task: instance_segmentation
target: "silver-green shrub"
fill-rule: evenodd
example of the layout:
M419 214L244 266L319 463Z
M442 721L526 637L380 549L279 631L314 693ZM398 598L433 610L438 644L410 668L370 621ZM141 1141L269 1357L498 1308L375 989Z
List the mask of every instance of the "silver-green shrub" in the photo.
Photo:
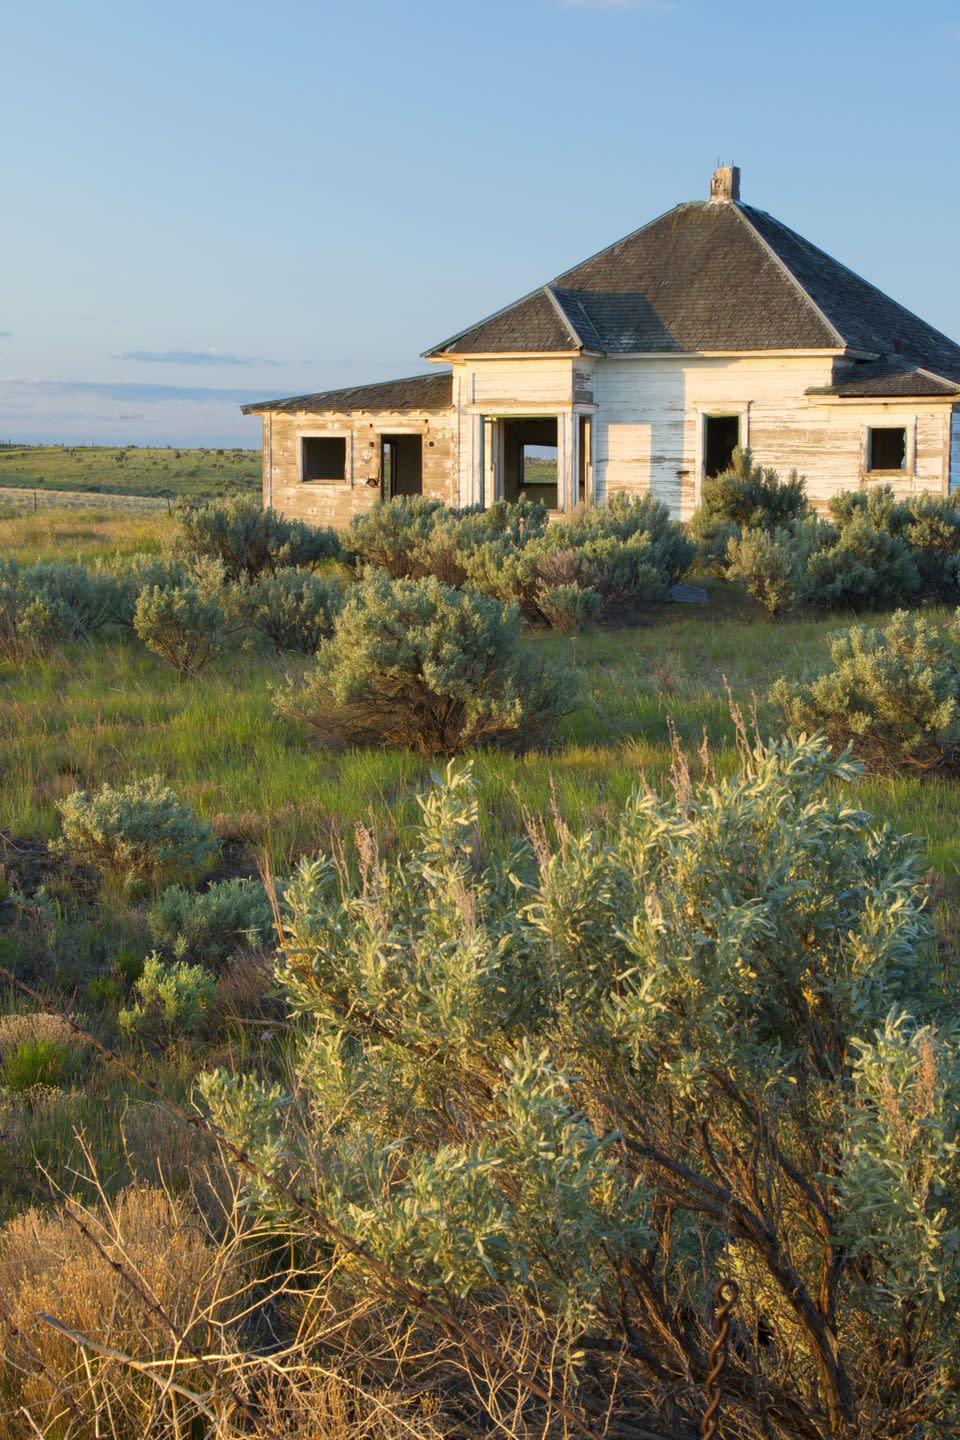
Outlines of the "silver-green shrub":
M234 878L212 884L198 893L179 886L168 887L148 907L147 921L151 936L157 947L179 959L185 958L215 966L243 947L264 948L276 939L272 908L263 885L258 879Z
M432 497L399 497L373 506L366 514L354 516L344 541L344 550L358 567L378 568L394 579L404 578L417 579L432 575L445 584L461 586L469 579L469 557L483 545L497 542L514 551L547 529L547 508L524 498L514 504L501 500L485 509L479 506L455 509Z
M219 599L202 593L195 584L172 588L149 586L140 591L134 607L133 628L148 649L159 655L183 675L195 676L222 650L226 637L227 616Z
M948 625L940 625L926 616L899 611L881 627L854 626L831 637L830 666L821 674L793 683L780 678L771 691L771 701L782 710L789 724L802 729L823 731L837 747L852 746L858 756L873 770L929 771L955 768L960 752L960 620L956 615Z
M519 752L547 742L559 719L576 704L576 686L569 668L543 663L521 645L519 610L482 595L445 586L434 578L392 581L382 572L372 572L353 588L331 638L320 643L314 666L299 683L290 682L275 698L281 713L309 724L329 745L359 744L411 749L424 754L453 754L474 745L498 746Z
M538 609L553 629L566 634L577 634L596 626L601 620L603 613L603 600L596 590L571 584L541 585L537 597Z
M271 642L278 652L289 651L313 655L322 640L332 632L336 618L346 601L346 586L336 577L318 577L305 569L284 568L263 576L243 595L243 607L251 625Z
M285 517L253 497L238 497L227 501L183 502L178 510L180 525L179 545L191 560L208 559L221 562L227 579L232 582L256 580L261 574L286 567L315 566L340 554L340 541L333 530L309 526L301 521Z
M154 952L145 960L143 970L135 985L139 999L134 1006L119 1010L118 1021L125 1030L134 1033L152 1033L172 1039L182 1034L190 1034L198 1028L213 997L216 981L210 970L201 965L190 965L181 961L165 962Z
M79 789L58 803L62 834L49 844L52 851L93 867L129 893L196 879L214 860L220 847L211 825L180 799L158 774L115 788L106 784L91 795Z
M494 1351L511 1354L521 1333L538 1379L603 1415L613 1406L625 1433L693 1435L703 1409L718 1278L740 1284L724 1388L724 1425L729 1435L785 1440L948 1433L960 1421L955 1380L960 1341L960 1046L951 997L940 994L921 855L858 809L848 786L858 767L815 738L744 747L737 774L694 782L681 766L664 797L641 788L613 823L580 831L532 822L528 840L505 852L479 853L477 792L466 769L452 769L424 800L422 824L388 860L361 845L358 875L333 855L302 862L286 892L284 945L278 972L298 1039L290 1084L216 1072L202 1086L216 1121L277 1180L288 1182L401 1277L423 1288ZM280 1235L295 1234L303 1256L330 1256L330 1241L268 1185L247 1177L250 1199ZM343 1279L364 1295L375 1278L343 1251Z

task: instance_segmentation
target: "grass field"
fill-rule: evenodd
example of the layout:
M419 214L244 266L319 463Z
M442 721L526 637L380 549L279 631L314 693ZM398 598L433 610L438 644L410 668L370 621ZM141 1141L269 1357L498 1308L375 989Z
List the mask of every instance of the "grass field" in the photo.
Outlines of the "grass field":
M416 808L416 796L428 782L432 765L410 754L364 751L331 754L317 746L307 732L273 714L271 687L304 663L259 649L225 655L198 679L181 681L131 635L116 632L65 649L23 671L6 664L0 672L4 719L0 748L4 779L0 805L0 825L19 837L44 838L55 833L57 800L71 790L158 770L226 830L257 837L281 868L297 855L326 843L334 827L349 837L357 820L376 824L387 838ZM572 639L531 631L527 644L570 661L580 673L584 703L563 725L552 753L513 758L489 753L475 757L486 836L491 842L523 826L523 811L557 807L568 820L586 823L614 810L643 776L657 782L671 765L671 731L693 752L706 732L720 767L735 761L727 686L736 703L756 714L762 732L780 728L764 697L778 675L795 676L824 657L836 620L807 620L772 626L739 594L716 586L709 607L662 606L637 628ZM131 521L109 515L55 515L0 520L0 550L26 559L32 555L81 557L158 548L174 523L166 517ZM924 840L931 863L952 887L960 871L960 834L952 785L911 778L862 780L855 801Z
M41 491L87 491L97 493L165 497L191 496L198 497L219 496L241 492L258 493L261 481L261 458L258 450L74 446L8 446L0 446L0 487L15 487Z

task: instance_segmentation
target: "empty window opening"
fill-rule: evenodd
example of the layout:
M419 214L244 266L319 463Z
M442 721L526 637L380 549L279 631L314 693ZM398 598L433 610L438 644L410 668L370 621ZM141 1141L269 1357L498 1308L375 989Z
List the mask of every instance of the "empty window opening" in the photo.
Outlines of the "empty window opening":
M420 435L402 434L398 435L382 435L381 440L381 492L384 500L400 496L422 495L422 439Z
M726 472L731 466L734 452L740 443L740 417L736 415L705 416L704 425L704 478L712 478Z
M881 427L870 429L868 433L868 470L872 472L877 471L900 471L905 468L906 456L906 431L904 427Z
M501 421L504 431L504 464L505 468L503 492L506 499L514 501L522 496L544 503L548 509L555 510L558 504L558 430L556 417L531 419L514 419Z
M346 438L341 436L326 436L324 437L304 437L302 441L302 480L307 481L343 481L346 477Z

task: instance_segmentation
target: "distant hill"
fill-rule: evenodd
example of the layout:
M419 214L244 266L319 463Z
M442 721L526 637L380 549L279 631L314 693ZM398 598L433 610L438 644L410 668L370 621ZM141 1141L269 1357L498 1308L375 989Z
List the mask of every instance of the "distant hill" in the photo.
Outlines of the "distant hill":
M261 482L261 451L244 449L63 446L59 445L35 446L0 444L0 487L34 488L39 491L63 490L161 497L213 497L242 492L259 494Z

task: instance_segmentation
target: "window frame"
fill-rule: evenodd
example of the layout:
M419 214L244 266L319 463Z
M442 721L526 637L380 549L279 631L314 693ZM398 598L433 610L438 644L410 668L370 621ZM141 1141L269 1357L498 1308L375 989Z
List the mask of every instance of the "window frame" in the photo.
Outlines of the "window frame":
M353 477L353 431L324 431L302 431L298 436L298 483L311 486L351 485ZM323 440L342 441L344 446L343 474L338 477L306 477L305 472L305 459L306 441Z
M750 426L752 401L737 401L728 403L719 402L699 403L693 407L696 420L694 471L695 475L695 492L694 509L699 508L702 501L702 493L705 476L706 448L706 423L709 418L739 417L739 443L742 450L750 447Z
M903 420L899 423L887 422L879 424L868 424L863 427L861 442L861 475L864 482L876 480L905 479L914 479L916 467L916 430L915 421ZM904 435L904 456L903 465L896 469L882 469L872 467L872 435L875 430L902 430Z

